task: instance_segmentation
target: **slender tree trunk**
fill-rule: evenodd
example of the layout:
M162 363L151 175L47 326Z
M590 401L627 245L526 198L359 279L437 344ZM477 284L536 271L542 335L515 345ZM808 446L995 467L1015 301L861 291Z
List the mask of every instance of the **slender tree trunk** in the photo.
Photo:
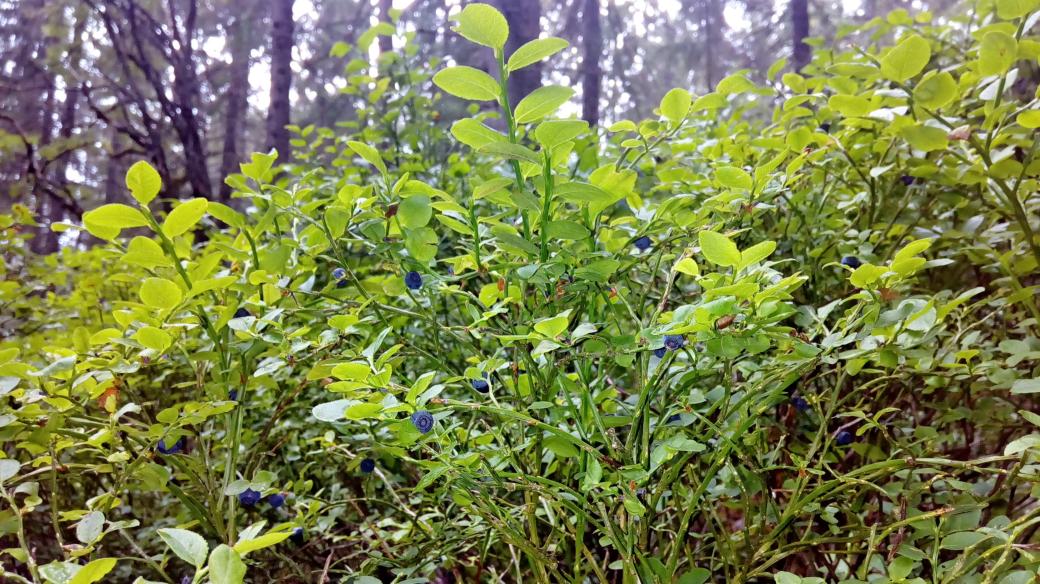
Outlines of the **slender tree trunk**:
M250 55L251 44L249 40L251 14L241 14L232 26L231 37L231 48L232 60L226 95L224 135L221 168L221 184L219 192L219 200L224 203L229 203L232 189L223 179L238 171L238 165L241 160L240 143L244 134L243 127L248 106Z
M389 13L392 8L392 0L379 0L379 17L380 21L392 24L392 20ZM380 35L378 39L380 53L388 53L393 51L393 40L391 36L384 36Z
M603 47L602 27L600 17L600 0L585 0L582 11L583 27L582 96L583 103L582 118L592 126L599 125L602 71L600 61L602 57Z
M57 240L50 228L51 218L55 215L56 211L60 213L60 203L46 188L47 176L46 169L42 165L44 159L40 156L33 156L38 161L32 162L35 176L28 177L32 182L32 190L36 208L36 219L39 226L30 246L33 252L40 254L49 254L57 251ZM43 111L40 114L38 147L43 148L51 143L53 128L53 117L55 105L55 81L53 75L47 75L47 88ZM41 163L37 167L36 162Z
M539 36L540 30L541 7L540 0L498 0L497 5L508 21L510 32L505 49L506 60L519 47ZM536 63L511 74L509 80L509 91L510 103L514 106L525 96L536 89L541 85L541 76L542 68L540 63Z
M294 41L293 0L273 0L274 8L272 15L271 54L271 85L270 102L267 120L267 146L277 150L281 161L288 161L291 157L289 132L286 126L290 124L290 102L289 98L292 82L291 64Z
M109 155L106 164L105 191L104 190L105 203L117 203L125 200L123 193L128 189L125 185L125 175L127 168L121 153L126 145L123 134L116 126L109 126Z
M704 0L705 15L703 22L706 31L704 37L706 42L705 53L705 63L706 91L712 91L718 80L718 68L719 54L722 49L722 45L720 41L720 36L724 23L721 4L719 0Z
M183 146L185 159L185 171L193 196L210 198L212 194L212 186L209 174L208 159L204 142L202 138L202 120L196 114L196 106L199 102L199 86L192 43L196 32L197 2L193 0L183 18L183 35L179 37L180 43L179 50L170 55L174 73L173 90L176 102L179 106L174 121L174 127Z
M795 71L800 71L811 61L811 48L803 40L809 36L809 23L808 0L791 0L790 5L793 45L793 52L792 65Z

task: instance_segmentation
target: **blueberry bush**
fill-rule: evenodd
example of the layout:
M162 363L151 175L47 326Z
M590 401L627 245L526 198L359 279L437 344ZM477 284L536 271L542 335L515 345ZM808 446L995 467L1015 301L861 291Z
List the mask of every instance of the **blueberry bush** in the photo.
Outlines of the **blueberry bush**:
M942 22L902 10L840 33L798 74L777 63L764 84L739 71L702 96L677 88L663 96L655 118L594 128L566 114L573 89L549 84L510 104L508 76L567 47L561 38L539 38L506 57L507 21L488 4L467 4L454 29L497 63L497 74L424 60L413 43L382 61L379 78L366 75L366 47L335 49L354 75L345 90L369 101L356 124L293 128L294 162L281 164L277 152L256 154L226 181L236 190L233 207L202 199L167 201L157 171L138 161L125 176L131 203L91 209L66 235L87 233L99 242L39 259L24 252L33 221L24 208L4 216L0 393L3 577L13 582L313 582L933 583L1028 584L1040 568L1040 312L1038 2L998 0Z

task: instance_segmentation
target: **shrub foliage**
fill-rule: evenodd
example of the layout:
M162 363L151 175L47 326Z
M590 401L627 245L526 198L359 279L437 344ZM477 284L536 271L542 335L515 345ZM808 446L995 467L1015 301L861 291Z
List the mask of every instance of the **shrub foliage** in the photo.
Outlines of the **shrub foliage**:
M112 580L146 582L390 581L683 582L925 582L1027 584L1040 566L1040 526L1037 303L1040 109L1035 85L1037 1L1000 0L945 23L900 11L845 32L798 74L775 65L766 86L736 72L704 96L675 88L661 99L658 117L597 130L564 114L572 89L549 84L511 105L507 76L565 48L562 39L541 38L504 57L508 26L493 7L471 3L457 16L457 32L496 59L499 76L463 66L424 67L412 45L384 63L380 79L355 75L346 90L368 95L371 106L354 126L294 129L295 163L278 166L277 153L257 154L228 180L237 193L234 208L203 199L166 202L158 173L141 161L126 174L128 200L85 213L81 228L104 243L39 259L23 253L29 216L17 207L4 221L3 341L0 350L4 571L14 581L86 583ZM463 110L469 115L448 126L438 112Z

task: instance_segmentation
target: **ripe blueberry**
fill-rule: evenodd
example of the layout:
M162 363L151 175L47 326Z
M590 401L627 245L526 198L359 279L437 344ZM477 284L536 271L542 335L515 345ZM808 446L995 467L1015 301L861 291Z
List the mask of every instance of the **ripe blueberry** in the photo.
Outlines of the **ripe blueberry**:
M858 258L854 256L845 256L839 261L843 265L855 269L861 266L862 262Z
M292 532L289 538L294 544L299 545L303 544L304 538L304 531L302 527L295 527Z
M180 437L175 443L168 447L167 447L164 439L162 439L158 442L157 449L159 453L166 455L179 453L183 451L186 441L184 437Z
M486 373L484 379L480 379L472 380L471 383L473 389L481 393L487 393L489 389L489 384L486 378Z
M421 275L415 271L409 271L404 278L405 283L408 288L412 290L417 290L421 288L423 284L423 280Z
M261 493L250 488L247 489L238 494L239 501L243 506L252 507L261 499Z
M650 248L652 243L650 238L647 236L642 236L634 241L634 246L640 251L644 251Z
M285 496L280 493L275 493L267 497L267 502L271 507L276 509L281 507L285 502Z
M373 472L375 468L376 464L374 460L370 458L366 458L361 462L359 467L362 472L367 474Z
M854 436L850 431L843 430L838 432L835 438L835 441L838 446L845 446L851 444L853 441Z
M233 318L241 318L251 316L250 312L244 307L239 307L236 311Z
M228 397L230 401L237 401L238 399L238 391L234 389L233 389L228 392Z
M336 280L342 280L346 277L346 273L345 269L341 267L336 267L332 272L332 277Z
M664 344L666 349L671 350L676 350L683 347L685 344L685 338L681 335L666 335L664 338Z
M663 347L655 349L653 351L654 356L655 356L660 359L664 358L665 355L667 351L667 347Z
M915 178L909 175L902 175L900 179L905 186L909 186L915 182Z
M413 425L423 434L428 433L433 428L434 420L432 414L425 410L414 412L410 418Z
M797 411L802 412L809 411L810 407L809 403L801 396L795 396L791 398L791 402Z

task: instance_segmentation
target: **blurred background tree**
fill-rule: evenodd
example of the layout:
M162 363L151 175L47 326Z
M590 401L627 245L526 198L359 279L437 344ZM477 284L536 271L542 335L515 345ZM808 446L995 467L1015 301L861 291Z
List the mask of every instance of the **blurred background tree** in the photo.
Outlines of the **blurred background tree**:
M20 203L31 209L41 226L32 246L37 253L55 252L62 243L50 224L78 220L84 210L120 198L122 177L132 161L145 159L158 169L171 197L201 196L227 202L232 191L222 180L249 152L274 147L286 155L294 127L329 127L356 122L355 110L364 93L347 91L349 83L375 83L374 69L392 61L393 48L404 46L402 35L415 35L423 63L447 60L480 67L496 75L496 65L466 48L449 28L449 16L467 0L63 0L0 1L0 211ZM952 9L950 0L932 0L934 5L885 0L493 0L509 20L512 32L507 53L545 30L572 43L554 70L531 66L511 79L510 93L513 104L545 80L574 86L581 106L572 113L598 125L649 115L663 94L672 87L686 87L700 94L709 91L727 74L744 68L762 82L775 59L787 58L786 71L800 70L809 60L815 37L832 41L843 24L862 22L899 8L943 12ZM371 71L360 71L343 58L346 48L366 45ZM394 22L396 36L380 35L364 34L380 22ZM450 125L450 111L439 122Z

